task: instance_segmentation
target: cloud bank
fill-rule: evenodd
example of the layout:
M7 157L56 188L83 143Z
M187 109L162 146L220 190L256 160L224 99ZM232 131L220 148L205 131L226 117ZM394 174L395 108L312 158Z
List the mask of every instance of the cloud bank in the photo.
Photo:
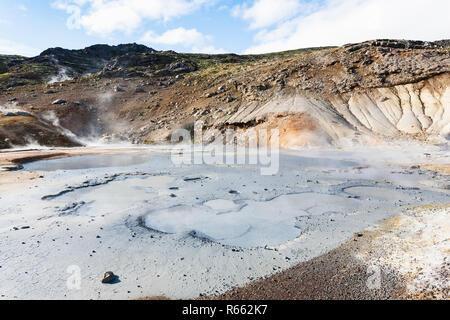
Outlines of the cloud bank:
M128 33L135 31L145 20L162 21L167 21L174 18L189 14L206 4L208 0L58 0L53 3L53 7L67 12L70 16L67 21L68 28L83 28L89 34L105 36L117 31Z
M259 29L254 39L255 45L247 49L244 53L263 53L309 47L332 45L338 45L380 38L431 40L445 39L449 37L450 23L448 16L450 9L450 1L445 0L331 0L295 1L300 11L296 16L286 20L279 14L279 21L275 22L268 18L268 14L271 9L268 5L265 10L255 10L251 8L263 8L266 0L257 0L250 9L234 11L234 15L251 22L249 27ZM285 0L285 3L289 2L292 8L296 7L291 1ZM271 29L266 27L275 24Z
M137 31L142 32L142 27L149 22L162 23L191 15L198 10L204 9L205 14L216 14L220 12L229 12L230 23L240 20L242 32L250 32L253 40L241 44L243 53L263 53L308 47L338 45L380 38L435 40L449 38L450 22L448 15L450 8L450 0L248 0L234 6L224 0L54 0L53 7L65 11L68 15L67 24L69 28L84 29L87 34L108 37L117 31L134 38ZM215 48L212 44L213 35L222 34L227 25L216 25L212 22L207 34L202 33L195 25L195 19L188 28L181 26L174 28L168 28L160 33L149 30L144 35L140 34L141 41L147 44L165 46L168 50L172 46L177 46L191 52L217 53L225 50ZM236 39L242 36L234 31L225 36ZM214 12L207 12L206 8L213 8Z
M38 55L42 50L37 49L24 44L18 43L17 42L5 39L0 39L0 52L1 54L12 55L21 55L23 56L30 57Z
M249 7L248 4L237 5L232 10L232 15L236 17L240 17L245 20L250 22L250 28L255 29L267 27L291 17L295 16L299 11L301 6L300 1L296 0L279 0L275 1L271 0L259 0L253 2L253 5Z
M195 29L186 29L182 27L177 28L168 30L163 33L158 35L153 31L149 31L139 40L142 42L151 45L175 46L178 45L184 46L186 48L190 48L187 50L194 52L199 52L212 54L219 53L223 53L226 51L222 49L217 49L209 43L212 41L212 37L208 35L203 34L194 28Z

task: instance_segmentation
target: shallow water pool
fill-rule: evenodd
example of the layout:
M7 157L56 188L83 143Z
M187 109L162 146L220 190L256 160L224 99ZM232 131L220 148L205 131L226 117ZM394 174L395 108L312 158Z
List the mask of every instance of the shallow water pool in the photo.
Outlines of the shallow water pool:
M46 160L29 163L24 165L24 170L29 171L46 171L48 172L60 170L70 170L93 169L97 168L120 167L139 165L148 162L150 158L149 154L137 153L131 154L123 154L101 155L87 155L64 158L60 159Z

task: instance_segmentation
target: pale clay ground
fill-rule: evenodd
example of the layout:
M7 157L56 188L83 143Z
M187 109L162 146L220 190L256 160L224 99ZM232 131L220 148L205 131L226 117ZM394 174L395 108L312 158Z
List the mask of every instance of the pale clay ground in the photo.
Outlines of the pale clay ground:
M73 170L43 171L72 165L82 158L69 158L28 164L22 171L0 173L0 294L2 299L131 299L147 296L166 296L170 298L194 298L200 295L221 293L235 286L241 286L327 252L350 238L353 233L375 228L380 222L399 216L398 224L382 231L377 252L361 252L356 255L368 263L397 270L409 280L408 287L411 292L430 286L448 286L448 280L439 278L437 268L448 268L447 258L449 250L448 205L422 210L417 206L449 204L448 173L430 168L426 165L442 167L449 163L449 152L436 147L411 146L383 150L372 148L344 150L302 150L281 152L279 173L273 176L262 176L256 166L191 166L175 167L170 160L170 153L162 149L110 149L46 150L50 153L70 152L76 155L106 153L123 165L116 153L124 151L128 154L139 152L132 165ZM110 270L118 274L120 282L110 285L100 283L103 273ZM0 153L2 164L12 153ZM105 160L94 156L91 165ZM28 157L32 152L21 152Z

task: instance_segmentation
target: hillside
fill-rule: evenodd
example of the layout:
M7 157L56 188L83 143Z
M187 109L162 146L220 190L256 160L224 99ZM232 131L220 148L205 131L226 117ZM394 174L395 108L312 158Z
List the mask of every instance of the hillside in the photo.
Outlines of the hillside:
M172 51L161 52L136 44L116 46L96 45L82 50L48 49L36 58L0 56L0 149L35 142L44 145L79 145L79 139L127 140L136 143L153 143L166 142L171 133L180 127L191 128L194 121L202 120L207 128L245 130L250 127L263 128L280 128L282 147L379 143L399 139L416 139L433 142L448 138L450 133L450 101L449 82L450 62L449 41L430 42L386 40L377 40L334 48L312 48L272 54L242 56L231 54L218 55L180 54ZM73 138L66 128L78 137Z

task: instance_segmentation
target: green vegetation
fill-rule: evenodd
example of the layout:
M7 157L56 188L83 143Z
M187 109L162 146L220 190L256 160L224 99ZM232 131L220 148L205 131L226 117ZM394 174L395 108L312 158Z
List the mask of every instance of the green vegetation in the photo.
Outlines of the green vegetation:
M150 139L146 139L148 140L144 140L143 143L143 144L148 145L152 145L156 143L152 140Z
M20 56L14 55L0 55L0 74L2 74L8 72L8 64L12 62L13 61L22 61L26 58Z
M227 75L235 73L245 67L250 66L263 60L267 61L271 59L285 57L304 55L310 53L330 49L336 47L318 47L314 48L308 48L271 53L255 55L247 55L225 54L216 55L196 54L180 54L179 56L194 62L198 67L198 71L193 73L188 76L188 79L215 79L227 76Z
M9 117L3 116L1 117L0 118L0 126L4 127L14 125L14 126L19 125L26 125L32 123L36 121L36 119L32 117L23 116L19 116Z
M5 79L13 75L10 73L0 73L0 80Z

